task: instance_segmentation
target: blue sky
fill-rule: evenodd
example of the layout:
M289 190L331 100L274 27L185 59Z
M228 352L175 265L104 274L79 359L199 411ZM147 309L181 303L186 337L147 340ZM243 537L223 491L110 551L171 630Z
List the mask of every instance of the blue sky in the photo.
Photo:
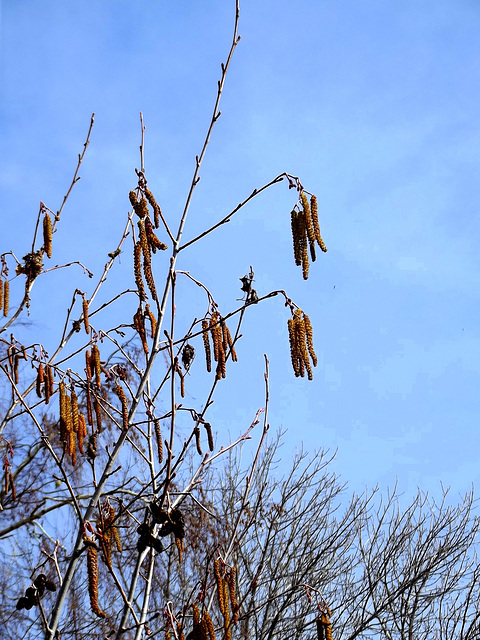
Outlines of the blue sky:
M241 365L231 367L211 417L218 430L238 433L263 402L263 351L271 359L271 429L286 429L284 458L302 441L307 450L323 447L338 451L334 469L355 489L395 483L409 493L418 485L438 493L440 482L462 492L478 481L480 354L479 306L480 98L480 6L474 0L385 2L244 0L241 4L240 41L228 77L219 120L206 157L185 234L186 240L223 216L252 191L283 171L300 176L305 188L317 194L322 231L329 251L312 266L307 283L293 263L289 218L296 195L282 183L261 196L207 242L182 255L178 266L210 285L225 314L241 295L238 279L253 265L259 294L281 287L310 315L319 362L313 383L295 379L290 368L286 324L288 314L280 300L273 299L248 314L238 352ZM182 207L213 104L217 79L231 39L234 3L226 0L72 1L3 1L1 6L0 135L3 150L0 177L2 200L2 251L13 249L20 258L28 249L40 199L56 211L68 185L93 111L97 119L79 182L69 202L55 240L53 263L78 259L98 274L119 237L129 206L127 192L136 185L134 167L139 166L139 110L146 120L146 176L168 219L174 221ZM76 269L39 280L32 296L32 327L23 329L32 340L41 338L53 351L55 331L76 287L88 292L91 282ZM108 285L117 288L130 276L129 255L111 273ZM193 312L188 307L178 313L187 323ZM188 392L201 398L201 384ZM197 296L185 283L185 296Z

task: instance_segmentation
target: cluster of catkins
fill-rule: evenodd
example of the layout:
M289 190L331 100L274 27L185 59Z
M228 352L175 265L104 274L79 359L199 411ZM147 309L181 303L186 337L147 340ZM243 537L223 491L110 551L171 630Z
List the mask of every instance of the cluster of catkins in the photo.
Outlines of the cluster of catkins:
M103 512L97 522L97 527L98 535L104 555L106 563L110 569L112 566L112 550L114 544L118 552L122 553L122 546L117 528L115 524L116 519L116 515L114 507L108 503L105 507Z
M302 191L300 197L301 208L296 206L291 213L291 223L295 264L298 266L302 266L303 278L308 280L309 266L308 243L312 262L316 260L315 242L320 248L324 252L328 251L321 236L318 218L318 209L316 196L311 196L310 204L304 191Z
M74 389L72 388L70 396L67 392L65 382L61 381L59 385L60 425L60 439L64 446L65 451L71 458L72 465L75 465L76 459L76 449L78 443L78 449L82 455L84 452L83 443L87 433L86 421L84 415L79 413L78 399Z
M192 604L193 618L193 626L191 634L189 636L198 640L216 640L214 626L209 613L206 607L204 606L201 617L199 606L195 603ZM177 637L184 637L181 627L177 627Z
M209 338L210 333L213 345L214 360L217 362L216 373L217 380L226 377L226 359L229 351L233 362L237 362L237 357L230 332L224 320L216 310L211 313L210 320L204 319L202 322L203 338L206 360L207 372L211 372L212 363L211 358L211 352Z
M316 618L317 638L319 640L333 640L332 631L332 627L331 622L329 616L331 616L330 610L326 606L326 611L323 611L320 616Z
M157 294L151 266L151 254L159 250L166 250L167 246L159 240L154 231L154 228L158 228L160 222L161 212L160 208L150 190L144 186L142 195L139 200L134 190L129 192L129 198L135 212L139 218L138 223L139 239L134 246L134 272L136 284L140 298L143 301L147 299L142 276L142 261L143 263L143 274L153 300L157 301ZM154 223L153 225L149 214L148 203L152 207L154 214Z
M293 314L293 318L288 319L288 327L292 365L296 377L305 377L305 369L309 380L313 380L313 374L310 362L310 358L314 368L317 364L317 358L313 346L313 331L309 317L300 309L296 309Z
M150 324L150 334L152 338L154 337L157 325L155 316L150 309L149 304L145 304L145 309L143 309L141 303L133 318L134 327L140 338L146 356L148 356L149 350L147 340L146 320L148 320Z
M238 616L239 606L236 599L236 567L228 568L220 559L216 559L214 563L214 570L216 582L219 607L224 620L224 626L225 632L223 637L227 640L231 640L232 632L232 624L237 624L238 620ZM230 618L230 611L232 615Z

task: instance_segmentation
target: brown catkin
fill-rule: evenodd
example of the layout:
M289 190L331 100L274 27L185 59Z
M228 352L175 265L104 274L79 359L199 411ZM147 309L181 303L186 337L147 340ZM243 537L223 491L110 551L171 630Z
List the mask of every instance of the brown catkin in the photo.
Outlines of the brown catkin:
M45 367L44 382L44 386L45 400L46 404L49 404L50 397L53 395L53 374L51 366L47 365Z
M43 365L41 362L38 367L36 381L36 391L37 397L41 398L43 397L42 390L42 386L44 382L44 370Z
M325 640L324 629L321 619L322 618L317 617L316 620L317 640Z
M325 640L333 640L332 636L331 623L326 613L322 613L321 620L322 626L324 627L325 635Z
M101 433L102 431L102 415L101 406L99 400L97 396L95 396L94 401L94 410L96 418L97 428L98 432Z
M182 563L183 549L183 539L176 537L175 538L175 542L177 549L179 558L179 562L180 564Z
M78 398L76 394L74 389L72 389L71 394L71 410L73 430L77 434L79 427L79 419L78 402Z
M78 449L83 456L84 452L83 442L87 434L86 421L84 415L80 413L78 421L77 439Z
M206 358L206 364L207 372L211 372L211 353L209 339L209 334L208 332L209 326L208 322L205 318L202 322L202 326L203 334L202 334L205 352Z
M309 203L306 195L303 191L301 195L301 200L305 218L305 223L308 240L311 245L315 243L315 233L313 225L312 220Z
M160 420L156 417L154 420L154 427L157 445L157 451L159 463L162 464L163 460L163 445Z
M3 292L4 284L3 279L0 278L0 313L3 309Z
M200 430L198 426L194 426L194 432L196 444L197 453L201 456L203 455L202 448L201 450L201 445Z
M50 216L47 212L43 219L43 234L44 248L45 252L50 259L52 255L52 224Z
M73 429L72 413L71 408L71 399L69 395L65 392L65 428L66 430L65 439L67 450L68 455L72 456L73 451L72 444L74 448L75 441Z
M139 306L133 318L135 328L140 337L145 354L148 356L149 351L146 336L144 317L141 306Z
M164 251L168 249L167 245L160 241L154 232L153 226L149 216L145 217L145 228L148 242L151 249L154 254L157 249Z
M120 384L115 386L114 391L121 401L122 407L123 430L128 430L128 402L124 391Z
M151 328L151 338L154 338L157 324L156 319L154 315L150 309L149 304L145 304L145 315L148 316L150 322Z
M3 313L4 317L8 317L9 303L9 281L5 279L4 283L3 296Z
M314 350L313 343L313 331L312 327L311 322L308 316L304 312L303 316L305 327L306 338L308 350L314 367L318 366L317 365L317 358Z
M97 345L93 345L92 347L91 360L95 374L96 384L99 389L101 386L101 367L100 354L99 349Z
M83 318L84 326L86 334L89 334L90 332L89 322L88 313L89 306L88 302L84 297L83 299L83 304L82 302L83 308Z
M59 413L60 417L59 426L59 434L61 442L66 443L67 439L67 433L66 410L66 397L65 384L63 381L59 383Z
M144 220L139 220L137 224L139 231L139 240L143 255L145 261L150 262L151 260L150 249L147 237L146 231L145 224Z
M207 627L208 635L209 640L216 640L215 635L214 626L210 616L209 613L205 607L203 614L203 619L201 620L205 621L206 627Z
M151 262L144 257L143 265L143 269L146 282L151 294L152 300L157 301L158 300L153 274L151 266Z
M291 226L293 245L295 265L300 266L301 264L301 245L299 233L299 226L298 222L299 214L294 208L291 212Z
M229 592L231 607L233 614L233 619L232 621L235 625L238 621L238 605L236 597L236 568L232 567L230 571L227 575L227 580Z
M212 452L214 449L214 441L212 432L212 428L210 424L211 423L203 422L204 426L207 433L207 434L209 449Z
M297 345L294 322L293 318L288 319L288 328L290 348L291 358L292 364L296 378L300 376L299 358L298 356Z
M154 222L155 228L158 228L160 223L161 210L152 193L149 189L145 187L145 195L149 203L154 211Z
M214 348L214 359L217 363L219 359L219 351L222 350L223 352L222 337L220 326L217 324L218 318L217 312L213 312L210 318L210 322L209 323L210 327L210 331ZM220 333L218 332L220 328Z
M315 233L315 237L318 244L323 252L327 252L327 248L321 236L318 218L318 210L317 199L315 195L312 195L310 203L311 207L312 216L312 220Z
M87 564L88 584L88 588L90 599L91 609L98 617L107 618L106 614L100 610L98 603L98 559L97 550L92 540L88 539L89 544L87 550Z
M144 286L142 277L141 264L141 259L142 247L140 241L137 241L134 246L134 271L135 281L140 299L143 301L147 299Z
M194 603L193 605L192 603L193 617L193 626L194 628L198 626L200 622L200 613L198 605Z
M216 559L214 562L214 572L216 581L217 589L217 593L219 605L220 610L223 616L225 616L225 610L228 605L225 599L225 594L224 589L223 578L220 571L220 560Z

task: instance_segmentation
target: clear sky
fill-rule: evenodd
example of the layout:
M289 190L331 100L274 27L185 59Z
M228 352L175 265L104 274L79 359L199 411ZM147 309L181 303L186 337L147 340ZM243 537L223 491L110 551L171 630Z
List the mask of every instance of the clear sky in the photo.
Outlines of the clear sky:
M295 379L290 367L286 325L288 314L279 298L249 310L238 352L238 372L231 366L211 416L215 429L235 434L248 423L263 400L263 351L271 361L271 429L288 429L282 454L287 460L294 447L338 449L334 468L353 489L398 483L400 490L411 492L417 486L437 492L441 482L462 493L479 480L480 339L479 318L480 164L480 4L475 0L405 0L401 2L342 0L242 0L239 32L241 36L227 81L219 119L206 158L185 234L188 239L223 216L252 191L283 171L299 176L306 189L318 194L321 229L329 251L312 266L307 283L293 262L289 213L297 198L284 182L262 195L203 245L181 255L179 266L210 285L223 313L233 308L241 294L238 278L254 267L258 294L282 287L310 315L319 362L313 382ZM140 136L139 111L143 111L146 127L146 168L150 186L170 222L178 218L211 112L219 73L231 40L234 0L67 0L2 0L1 11L0 115L2 220L1 252L13 249L19 258L28 251L40 199L56 211L69 183L93 111L97 119L81 175L54 240L54 264L78 258L97 275L120 236L129 206L128 191L135 186ZM55 331L76 287L91 293L92 283L76 269L39 280L32 296L32 327L22 329L31 341L40 340L53 352ZM130 273L129 254L113 271L108 284L117 288ZM186 321L203 311L182 309Z

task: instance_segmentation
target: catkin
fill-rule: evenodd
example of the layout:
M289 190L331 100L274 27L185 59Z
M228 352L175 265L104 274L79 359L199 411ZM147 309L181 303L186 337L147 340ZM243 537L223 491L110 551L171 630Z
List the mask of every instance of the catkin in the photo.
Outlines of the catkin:
M205 621L205 623L207 628L209 640L216 640L215 635L214 626L210 616L209 613L205 607L203 614L203 619L201 620Z
M154 232L152 223L148 215L145 219L145 229L149 246L153 253L156 253L157 248L162 251L167 250L167 245L160 241Z
M4 284L3 279L0 278L0 311L3 310L3 290Z
M144 258L143 265L143 269L146 282L151 294L152 300L157 301L158 300L153 274L151 266L151 261Z
M52 252L52 224L50 216L47 212L43 219L43 234L44 248L45 252L49 258L51 258Z
M121 401L122 407L123 430L127 430L129 426L128 423L128 402L124 391L120 384L115 386L114 391Z
M86 421L84 415L80 413L78 421L77 439L78 449L83 456L84 452L83 442L87 434Z
M88 588L90 599L91 609L98 617L107 618L106 614L99 608L98 601L98 557L97 550L92 539L88 539L89 544L87 550L87 564L88 584Z
M201 456L203 455L202 448L201 450L201 445L200 430L198 426L194 426L194 432L196 444L197 453Z
M47 364L45 368L44 381L44 386L45 400L46 404L49 404L50 397L53 395L53 374L52 367Z
M151 328L151 338L154 338L157 324L156 319L154 315L150 309L149 304L146 304L145 309L145 315L148 316L150 322Z
M160 420L157 418L155 418L154 423L154 427L157 445L157 451L159 463L162 464L163 460L163 445Z
M306 195L303 191L301 195L301 200L305 218L305 223L308 240L311 245L314 245L315 241L315 233L313 225L312 220L309 203Z
M205 422L203 424L207 433L207 434L209 449L212 452L214 449L214 441L212 432L212 428L210 424L211 423Z
M176 537L175 538L175 544L177 548L179 558L179 562L180 564L182 563L183 549L183 539Z
M89 306L88 302L84 297L83 299L83 304L82 302L83 308L83 318L84 326L86 334L89 334L90 332L89 322L88 313Z
M325 640L333 640L332 636L331 623L326 613L322 613L321 620L322 626L324 627L325 635Z
M100 354L98 346L96 344L92 346L91 361L95 374L96 384L99 389L101 386L101 367Z
M139 231L139 240L142 250L145 262L145 260L149 262L151 261L150 248L147 237L146 231L145 224L144 220L140 219L137 224Z
M141 259L142 247L140 241L137 241L134 246L134 271L135 281L140 299L143 301L147 298L143 282L141 268Z
M205 318L202 322L202 326L203 334L202 334L205 352L206 358L206 364L207 372L211 372L211 354L208 331L209 327L208 321Z
M313 331L312 327L311 322L308 316L304 312L303 316L305 327L305 331L307 343L308 350L314 366L317 367L317 358L314 350L313 343Z
M66 443L67 433L66 407L66 397L65 384L63 381L59 383L59 413L60 417L59 426L59 433L61 443Z
M317 640L325 640L324 627L322 623L321 618L317 617L316 620Z
M310 204L311 206L312 220L315 233L315 237L318 244L323 252L327 252L327 248L321 236L318 218L318 210L317 199L315 195L312 194Z
M133 318L135 328L140 337L145 354L148 356L149 351L146 336L145 326L144 321L144 316L140 305Z
M3 313L4 317L8 317L9 303L9 281L5 279L4 283L3 296Z
M149 189L145 187L145 195L149 203L154 211L154 222L155 228L158 228L160 223L161 210L152 193Z
M239 606L237 602L236 595L236 568L232 567L226 577L228 585L231 607L233 613L233 617L232 621L235 625L238 621L238 612Z
M101 406L99 400L97 396L95 396L94 401L94 410L96 418L97 428L98 432L101 433L102 429L102 415Z
M42 390L42 386L44 383L44 370L43 365L44 364L40 363L37 371L36 384L36 391L37 397L41 398L43 397Z

